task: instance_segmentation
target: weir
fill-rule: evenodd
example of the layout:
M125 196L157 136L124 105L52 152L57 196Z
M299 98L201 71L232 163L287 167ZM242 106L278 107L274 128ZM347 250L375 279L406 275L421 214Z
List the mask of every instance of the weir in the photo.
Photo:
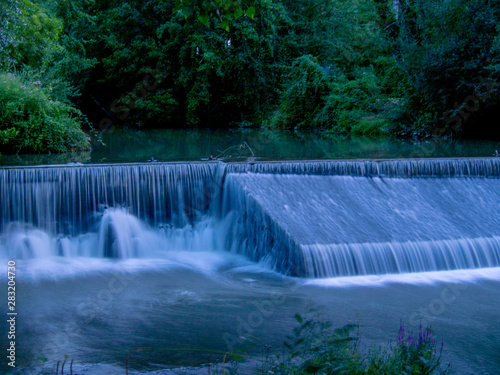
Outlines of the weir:
M276 269L289 274L313 277L325 277L416 272L493 267L500 265L500 180L481 178L426 178L413 179L369 177L249 174L230 174L226 180L224 207L232 223L228 225L228 246L243 251L252 259L268 259ZM241 215L230 215L231 210L236 210Z
M108 258L161 257L163 252L181 250L225 250L245 255L255 261L263 261L276 270L292 276L326 277L500 267L500 159L437 159L226 163L165 163L43 167L0 169L0 250L3 257L33 258L54 256Z
M114 165L69 167L67 166L8 169L0 169L0 232L5 230L13 221L35 227L54 234L75 235L92 229L107 208L124 208L130 213L154 226L164 223L180 226L197 220L197 217L208 210L207 194L208 184L213 178L217 165L208 163L193 163L189 164Z

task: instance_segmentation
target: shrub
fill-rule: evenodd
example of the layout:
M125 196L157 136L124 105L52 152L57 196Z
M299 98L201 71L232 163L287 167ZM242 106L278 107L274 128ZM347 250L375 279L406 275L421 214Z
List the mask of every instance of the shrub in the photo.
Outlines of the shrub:
M431 330L421 326L417 334L407 333L401 323L396 343L384 347L374 347L367 351L361 348L358 334L359 326L355 324L348 324L341 328L333 329L330 323L322 322L315 319L305 319L296 313L295 317L300 326L294 328L293 334L289 335L285 344L286 352L282 358L268 355L260 369L259 373L288 374L381 374L450 374L450 365L442 371L441 366L442 342L439 349Z
M19 152L25 153L62 152L89 149L89 139L80 127L81 112L69 104L53 98L51 94L52 89L49 84L39 81L33 81L19 75L10 73L0 73L0 116L0 143L3 151L8 153Z

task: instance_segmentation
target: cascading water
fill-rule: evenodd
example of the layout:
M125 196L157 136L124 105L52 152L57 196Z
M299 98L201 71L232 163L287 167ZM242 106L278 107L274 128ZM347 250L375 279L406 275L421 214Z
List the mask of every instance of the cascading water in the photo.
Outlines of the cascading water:
M195 164L136 165L124 165L81 167L59 167L8 169L0 170L0 232L13 221L31 225L54 234L62 234L77 235L92 228L104 210L108 207L116 208L123 207L137 217L155 226L164 223L181 226L191 223L207 212L209 203L207 189L216 168L216 164L205 163Z
M216 168L216 164L170 164L166 165L129 165L78 167L5 169L0 171L0 224L2 255L17 259L55 256L107 258L134 258L161 257L161 252L172 249L185 250L202 245L197 239L201 236L207 237L204 230L196 229L207 220L212 193L208 191ZM212 249L211 240L203 242L205 249Z
M157 163L122 165L66 166L0 169L0 256L6 272L7 258L16 262L16 308L20 312L16 333L18 373L54 373L64 358L72 359L74 373L123 375L126 366L135 373L173 374L172 366L202 366L213 353L234 353L242 345L249 356L256 358L264 343L279 348L293 323L291 318L311 304L326 308L326 319L340 327L355 316L370 340L386 344L388 333L396 330L400 318L416 328L421 323L440 329L452 354L452 362L468 373L493 374L498 368L498 315L500 255L500 159L341 161L245 163ZM469 336L472 328L477 338L471 352ZM1 337L7 337L6 325L1 326ZM0 360L0 372L10 368ZM207 373L206 367L188 373ZM7 288L3 288L3 300L7 302Z
M410 179L370 177L279 175L249 173L228 175L225 187L225 211L229 213L236 208L242 215L230 214L228 228L239 228L228 230L228 246L246 253L254 260L265 258L276 268L288 274L311 277L327 277L451 270L500 266L500 180L492 178L414 178Z
M295 276L324 277L451 270L500 266L500 161L496 159L452 159L448 160L410 160L237 163L233 164L211 163L41 167L0 170L0 246L2 256L20 259L52 257L131 258L162 258L166 252L182 250L226 250L245 255L254 261L264 261L278 271Z

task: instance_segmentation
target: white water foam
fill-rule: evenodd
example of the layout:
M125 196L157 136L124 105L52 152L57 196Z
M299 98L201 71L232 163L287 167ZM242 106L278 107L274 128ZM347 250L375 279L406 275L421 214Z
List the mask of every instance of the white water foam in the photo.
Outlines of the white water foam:
M469 270L462 270L440 271L412 273L359 276L340 277L311 279L303 279L303 285L309 285L330 288L348 288L361 286L364 287L379 287L384 285L395 284L424 285L434 285L440 283L475 283L483 280L490 281L500 281L500 266L493 268L488 268Z

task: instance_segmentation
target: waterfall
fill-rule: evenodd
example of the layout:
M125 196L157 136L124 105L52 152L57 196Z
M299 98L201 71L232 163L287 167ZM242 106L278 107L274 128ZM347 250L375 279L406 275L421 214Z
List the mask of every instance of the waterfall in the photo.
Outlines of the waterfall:
M242 173L246 172L261 173L286 174L329 175L333 175L395 177L407 178L414 177L500 177L500 159L492 158L459 158L455 159L408 159L386 160L352 160L318 161L278 162L246 163L234 163L227 165L227 173Z
M8 168L0 168L0 256L22 258L68 257L119 258L157 258L167 251L206 249L224 249L264 263L284 274L309 277L326 277L500 267L500 160L493 158L473 159L344 160L332 161L231 163L164 163Z
M17 222L44 230L52 234L65 234L76 235L91 229L95 226L105 209L122 207L127 209L130 213L153 225L168 224L180 226L195 222L202 215L207 212L210 201L208 190L217 165L208 163L188 164L120 165L77 167L50 167L7 169L0 170L0 232L5 230L10 223Z
M263 260L281 272L296 276L325 277L467 269L500 266L500 200L499 161L495 159L452 159L448 160L347 161L329 162L234 164L228 166L222 210L225 214L226 248L242 253L254 260Z

